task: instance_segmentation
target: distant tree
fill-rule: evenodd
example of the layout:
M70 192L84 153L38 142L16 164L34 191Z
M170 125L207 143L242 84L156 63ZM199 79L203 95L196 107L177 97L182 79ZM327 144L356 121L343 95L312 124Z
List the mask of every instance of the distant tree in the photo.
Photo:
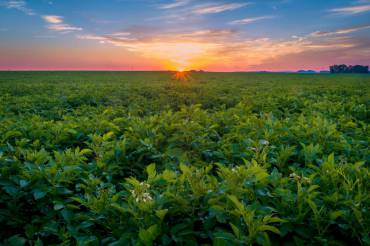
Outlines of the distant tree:
M369 73L369 66L366 66L356 65L352 67L352 72L355 73Z
M352 66L350 65L348 66L344 64L340 64L342 65L336 65L330 66L330 72L333 73L369 73L369 66L356 65Z
M299 70L296 72L301 73L316 73L316 71L312 70Z

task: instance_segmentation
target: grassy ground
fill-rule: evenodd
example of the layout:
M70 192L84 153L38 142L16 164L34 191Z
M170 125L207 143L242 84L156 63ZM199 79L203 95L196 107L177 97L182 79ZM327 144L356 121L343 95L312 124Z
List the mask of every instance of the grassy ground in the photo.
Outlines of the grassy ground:
M215 73L192 73L190 81L176 81L171 79L172 74L163 72L0 72L0 224L2 228L0 239L5 244L32 244L129 245L212 244L216 245L287 244L369 244L370 219L369 142L369 95L370 75Z

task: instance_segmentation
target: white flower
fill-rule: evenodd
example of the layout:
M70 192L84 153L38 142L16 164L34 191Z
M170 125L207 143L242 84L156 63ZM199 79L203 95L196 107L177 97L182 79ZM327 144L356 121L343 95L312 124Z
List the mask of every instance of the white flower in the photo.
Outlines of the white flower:
M145 203L153 200L153 199L149 191L150 185L143 182L141 182L139 187L136 187L136 190L132 190L131 192L132 196L135 200L135 202L140 203L140 202L144 202Z

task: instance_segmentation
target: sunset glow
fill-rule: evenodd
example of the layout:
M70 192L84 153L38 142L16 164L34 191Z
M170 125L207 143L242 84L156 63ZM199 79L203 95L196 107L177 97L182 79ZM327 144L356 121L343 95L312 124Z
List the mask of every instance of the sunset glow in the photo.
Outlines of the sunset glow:
M191 75L190 72L189 72L182 70L178 70L180 71L176 71L173 76L172 79L178 81L187 81L191 79Z
M92 0L87 4L70 0L62 1L31 1L23 0L11 1L0 1L0 70L7 70L178 70L186 70L199 69L213 71L258 71L262 70L277 71L304 69L326 70L333 63L354 63L369 64L370 50L370 25L367 18L370 11L370 4L366 1L359 3L350 0L328 1L286 1L272 0L255 2L210 0L200 3L194 0L182 0L104 1ZM301 10L303 5L305 10L299 15L293 14Z

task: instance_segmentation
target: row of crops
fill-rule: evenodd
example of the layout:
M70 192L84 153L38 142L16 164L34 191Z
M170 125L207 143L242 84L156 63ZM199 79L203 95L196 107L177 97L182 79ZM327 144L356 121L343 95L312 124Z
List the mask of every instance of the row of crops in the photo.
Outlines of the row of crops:
M169 73L69 72L1 72L0 80L0 244L9 245L271 245L370 245L370 191L369 154L369 93L370 77L365 75L228 74L218 73L193 73L190 81L172 81Z

